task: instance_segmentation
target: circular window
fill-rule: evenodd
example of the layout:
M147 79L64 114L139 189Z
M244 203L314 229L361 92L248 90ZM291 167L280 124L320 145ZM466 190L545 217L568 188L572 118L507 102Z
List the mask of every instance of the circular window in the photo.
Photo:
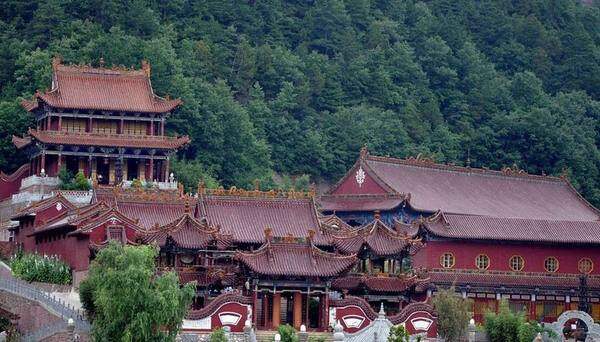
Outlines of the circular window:
M455 259L453 254L448 252L443 254L442 254L440 258L440 263L443 268L451 268L453 267L455 263Z
M544 263L544 267L547 272L555 272L557 271L559 267L559 263L557 259L554 257L549 257L545 259Z
M579 272L586 274L588 274L592 272L593 268L593 262L591 259L587 258L583 258L579 260L578 264L578 268Z
M516 256L512 256L509 260L509 265L512 271L522 271L524 267L524 258L518 255L514 255Z
M475 262L476 267L480 270L486 270L490 265L490 261L488 256L484 254L481 254L476 257Z

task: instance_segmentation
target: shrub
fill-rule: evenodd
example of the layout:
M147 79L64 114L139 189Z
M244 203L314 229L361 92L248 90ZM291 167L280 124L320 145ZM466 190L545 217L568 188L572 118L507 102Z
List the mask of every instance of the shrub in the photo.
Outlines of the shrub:
M71 271L68 265L62 261L56 256L43 256L36 254L17 254L12 258L10 262L13 274L16 277L28 281L32 281L59 284L70 284L72 279L71 276Z
M210 336L210 342L226 342L228 341L224 329L220 328L212 332Z
M402 325L399 325L395 326L390 329L390 333L388 337L388 342L406 342L410 341L410 335Z
M72 174L64 168L59 171L58 177L60 181L60 186L59 184L61 190L90 190L91 186L88 180L85 176L83 172L79 171L74 178Z
M281 338L281 342L298 342L298 337L294 328L288 324L284 324L286 325L280 325L278 328L278 333L280 334Z
M433 298L433 304L438 316L437 326L439 335L449 342L459 341L465 336L470 318L469 309L470 309L470 305L469 301L456 295L454 288L447 290L440 290Z
M510 311L508 304L505 300L500 302L498 313L489 312L485 314L484 328L491 342L519 342L519 330L521 329L525 333L526 328L521 328L525 323L525 318L523 312L515 313Z
M131 186L134 188L138 189L142 188L142 182L138 179L136 178L132 180Z

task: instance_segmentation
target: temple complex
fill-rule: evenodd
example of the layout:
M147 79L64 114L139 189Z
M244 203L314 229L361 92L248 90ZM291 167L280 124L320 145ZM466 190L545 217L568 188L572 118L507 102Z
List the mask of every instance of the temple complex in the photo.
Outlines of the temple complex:
M394 324L404 324L409 332L431 337L436 335L436 318L430 300L439 289L454 287L458 295L472 299L472 317L480 323L486 310L497 310L499 301L505 298L513 310L524 311L529 319L553 323L562 312L576 308L590 313L596 320L600 319L600 270L594 266L600 262L600 212L580 196L565 177L530 175L514 166L499 171L442 164L420 157L404 159L374 156L364 147L349 172L325 193L274 190L208 189L201 183L193 193L185 193L169 172L169 157L189 141L187 137L167 137L164 133L165 118L182 102L158 97L151 90L149 65L144 63L141 71L64 65L54 59L52 89L22 103L36 118L36 125L24 137L13 137L16 146L29 152L30 162L12 175L0 174L0 199L13 204L8 239L16 249L60 256L73 270L75 286L85 275L97 252L112 241L130 245L150 244L158 248L157 272L176 271L181 283L197 282L194 303L183 325L185 331L208 331L222 325L241 332L246 324L269 331L285 323L315 331L327 331L338 321L347 334L357 334L386 317ZM93 185L92 191L59 191L56 176L63 167L72 172L82 171ZM155 184L149 187L133 186L132 179Z

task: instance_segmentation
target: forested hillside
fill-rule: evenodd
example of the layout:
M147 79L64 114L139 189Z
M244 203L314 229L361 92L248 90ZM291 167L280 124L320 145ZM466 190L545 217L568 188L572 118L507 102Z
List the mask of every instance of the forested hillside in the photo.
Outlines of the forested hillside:
M142 59L151 61L153 86L158 94L183 98L184 106L169 120L169 131L191 135L192 142L174 168L190 185L199 174L210 174L223 185L247 186L255 179L269 180L274 172L285 175L309 174L313 179L335 180L352 164L364 143L375 154L403 157L422 153L438 161L498 168L515 164L531 173L561 174L565 169L576 186L595 204L600 206L600 8L597 3L553 0L434 0L421 2L398 0L199 0L195 1L177 0L65 0L21 1L0 1L0 170L11 171L24 160L10 144L11 135L24 133L31 120L18 101L50 85L51 57L59 54L65 62L98 65L101 56L107 65L139 66Z

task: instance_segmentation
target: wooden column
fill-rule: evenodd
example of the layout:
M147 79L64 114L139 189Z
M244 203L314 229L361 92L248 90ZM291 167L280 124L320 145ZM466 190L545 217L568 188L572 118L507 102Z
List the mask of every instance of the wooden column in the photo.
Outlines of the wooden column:
M62 116L59 115L58 118L58 123L57 130L60 131L62 130Z
M326 330L328 328L329 324L329 290L327 287L324 297L323 302L324 300L325 309L324 324L323 328Z
M268 313L269 305L269 296L268 292L263 294L262 305L262 316L264 320L264 327L268 329L269 327L270 329L269 317Z
M88 128L87 132L91 132L93 131L93 127L92 118L90 117L88 121Z
M42 153L40 158L41 162L40 167L40 171L41 173L41 169L45 169L45 150L42 150ZM46 172L48 171L46 170L45 170Z
M302 294L299 292L294 292L293 297L293 325L296 330L299 330L302 323Z
M49 114L46 118L46 129L44 130L50 130L51 124L51 118Z
M141 160L138 160L138 179L141 181L145 181L145 162L143 159L139 159Z
M124 134L124 119L120 119L119 132L119 134Z
M281 293L276 293L273 295L272 312L272 320L273 328L276 329L280 325L281 309Z
M62 165L62 161L63 157L61 153L58 154L57 167L57 175L58 173L59 172L60 172Z
M149 159L148 172L148 181L153 181L154 171L154 161L151 157L151 159Z
M254 289L252 292L253 305L252 306L252 322L254 327L256 327L258 323L257 316L256 318L257 308L257 290L256 285Z
M161 121L160 134L162 136L164 136L165 121L164 116L162 119L161 117Z
M149 135L153 136L154 134L154 122L152 121L149 122L150 126L150 131Z
M116 181L115 159L111 158L109 161L109 184L114 185Z
M165 164L165 174L164 181L167 182L169 181L170 174L169 173L169 158L168 155L164 162Z

